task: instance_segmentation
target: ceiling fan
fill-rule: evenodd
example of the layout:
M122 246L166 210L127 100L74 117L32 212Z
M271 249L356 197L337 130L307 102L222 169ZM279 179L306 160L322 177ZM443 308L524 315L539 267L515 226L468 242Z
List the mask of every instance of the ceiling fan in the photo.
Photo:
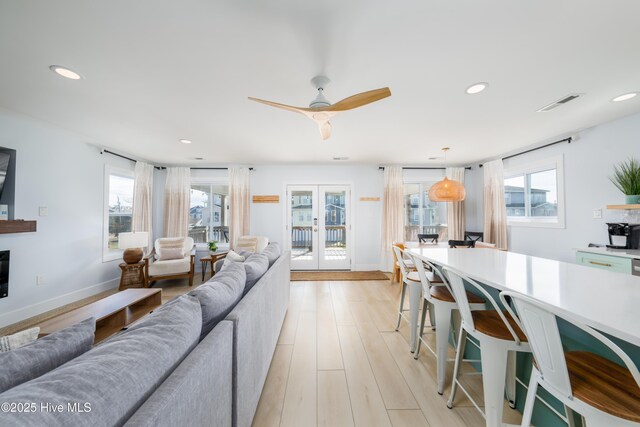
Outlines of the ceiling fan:
M250 100L283 109L299 113L304 115L317 123L323 140L328 139L331 135L332 126L329 120L338 113L344 111L351 110L382 99L391 96L391 90L387 87L373 90L357 94L332 104L324 97L323 93L324 89L331 81L325 76L316 76L311 81L312 85L317 89L318 93L317 97L311 102L308 108L291 106L260 99L249 97Z

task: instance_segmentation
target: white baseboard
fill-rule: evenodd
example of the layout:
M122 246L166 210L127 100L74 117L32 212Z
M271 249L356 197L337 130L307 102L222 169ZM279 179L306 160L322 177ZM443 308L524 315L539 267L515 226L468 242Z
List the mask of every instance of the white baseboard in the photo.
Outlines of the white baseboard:
M4 327L60 307L111 289L119 286L119 277L95 285L65 294L18 309L0 315L0 327Z
M354 268L354 271L374 271L381 270L381 266L378 264L356 264Z

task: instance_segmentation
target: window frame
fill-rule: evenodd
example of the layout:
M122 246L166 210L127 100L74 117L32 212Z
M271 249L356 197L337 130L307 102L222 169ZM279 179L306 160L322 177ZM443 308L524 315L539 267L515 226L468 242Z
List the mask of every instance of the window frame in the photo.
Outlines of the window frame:
M428 199L428 194L429 188L439 181L444 178L444 173L441 178L433 177L423 178L417 177L403 180L403 190L406 185L418 185L418 207L414 212L418 217L418 225L419 229L423 229L426 225L426 217L428 202L432 202ZM406 227L410 225L411 215L404 212L403 217L404 222L403 229L403 233L406 233ZM447 221L447 212L445 208L445 216L444 221ZM438 204L447 202L433 202ZM410 223L406 223L408 219Z
M202 176L196 177L192 176L191 178L190 189L193 184L200 185L204 184L215 185L225 185L230 188L230 182L228 177L210 177ZM230 242L217 242L218 249L225 249L225 250L230 248ZM195 243L196 248L204 249L204 248L208 249L207 243ZM215 203L213 199L211 203Z
M523 227L556 228L565 228L565 210L564 177L564 166L563 155L559 155L535 161L523 163L519 163L504 169L503 180L520 176L524 176L525 194L524 192L525 204L525 215L528 211L527 206L529 182L528 175L555 169L556 173L557 209L557 216L553 217L540 216L507 216L507 222L508 226ZM505 208L506 206L506 196L505 198Z
M105 165L104 172L103 217L103 231L102 254L102 263L110 262L122 259L123 250L119 249L109 249L109 207L110 185L110 176L113 175L133 179L135 185L135 174L134 169L129 169L111 165Z

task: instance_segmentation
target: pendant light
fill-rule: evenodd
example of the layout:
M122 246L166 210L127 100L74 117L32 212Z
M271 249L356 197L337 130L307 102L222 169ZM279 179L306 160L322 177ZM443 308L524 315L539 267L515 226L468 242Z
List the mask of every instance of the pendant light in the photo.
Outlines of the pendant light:
M458 181L449 179L445 176L443 180L432 185L428 192L429 201L440 202L456 202L465 200L466 192L463 184ZM448 149L450 148L446 147L442 149L445 156L445 167L447 163L446 158Z

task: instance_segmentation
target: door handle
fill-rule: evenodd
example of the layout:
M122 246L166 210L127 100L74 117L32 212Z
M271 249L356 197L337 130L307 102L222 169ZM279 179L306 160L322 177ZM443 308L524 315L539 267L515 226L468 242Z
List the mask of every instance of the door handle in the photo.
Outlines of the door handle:
M608 267L612 267L612 264L600 262L594 261L589 261L590 264L602 266Z

